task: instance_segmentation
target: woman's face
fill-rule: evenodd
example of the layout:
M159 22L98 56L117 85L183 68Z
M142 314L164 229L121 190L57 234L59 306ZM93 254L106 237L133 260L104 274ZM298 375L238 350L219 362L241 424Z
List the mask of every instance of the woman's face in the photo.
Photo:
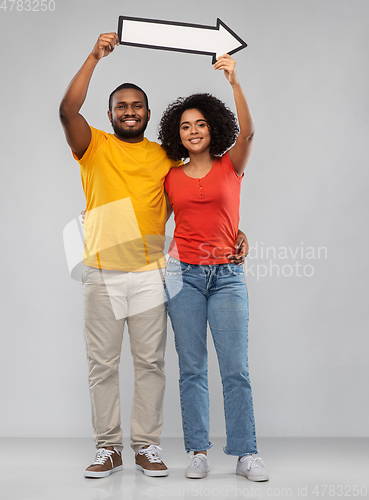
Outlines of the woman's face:
M200 111L196 109L188 109L182 114L180 122L180 136L183 146L191 153L197 154L209 150L211 140L210 129L204 117Z

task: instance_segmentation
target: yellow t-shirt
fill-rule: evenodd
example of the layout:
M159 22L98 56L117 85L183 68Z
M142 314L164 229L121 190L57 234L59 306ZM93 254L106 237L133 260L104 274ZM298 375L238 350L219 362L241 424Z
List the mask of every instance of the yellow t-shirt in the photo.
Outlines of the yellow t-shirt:
M121 141L113 135L90 127L92 136L90 145L80 160L73 154L80 166L81 175L86 201L84 264L89 266L108 270L133 271L146 271L165 266L164 249L166 215L166 203L164 193L164 180L171 167L181 163L168 159L165 152L160 145L145 138L140 143L129 143Z

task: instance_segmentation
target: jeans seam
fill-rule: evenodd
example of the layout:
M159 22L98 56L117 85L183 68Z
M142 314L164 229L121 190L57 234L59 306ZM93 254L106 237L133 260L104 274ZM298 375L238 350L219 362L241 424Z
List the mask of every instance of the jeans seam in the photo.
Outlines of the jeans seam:
M181 411L182 413L182 422L183 434L185 446L186 451L189 451L189 446L187 434L187 427L185 421L184 414L184 409L182 393L182 387L181 378L180 376L179 382ZM175 347L178 354L178 352L178 348L176 338L174 333L174 339ZM181 367L180 363L179 354L178 357L178 362L179 372L181 372ZM169 318L172 320L169 308L167 305L167 310ZM165 286L164 289L167 295L167 291Z
M181 407L182 417L182 423L185 446L186 451L188 452L190 447L187 432L187 428L184 409L183 398L182 391L183 393L181 375L179 380L180 396ZM178 356L178 360L179 372L181 372L181 367L179 355ZM175 342L175 346L178 353L177 343L176 338L174 338Z

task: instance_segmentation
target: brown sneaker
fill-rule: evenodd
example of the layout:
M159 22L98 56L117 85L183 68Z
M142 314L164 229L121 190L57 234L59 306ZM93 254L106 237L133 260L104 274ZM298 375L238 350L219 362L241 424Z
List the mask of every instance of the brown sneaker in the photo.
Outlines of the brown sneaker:
M106 477L115 472L122 470L123 468L121 453L117 449L113 447L109 447L105 448L98 449L95 460L85 471L84 475L88 478L99 478Z
M146 447L142 447L135 456L136 469L141 470L145 475L150 476L168 476L169 471L161 459L160 453L161 448L155 445L151 445Z

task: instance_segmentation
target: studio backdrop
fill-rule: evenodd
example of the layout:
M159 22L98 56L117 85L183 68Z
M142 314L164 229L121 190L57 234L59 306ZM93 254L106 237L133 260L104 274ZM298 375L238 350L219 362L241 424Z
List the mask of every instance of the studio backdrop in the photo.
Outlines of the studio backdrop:
M367 153L369 99L368 32L369 3L365 0L214 0L175 2L168 0L127 2L115 0L57 0L41 2L38 10L35 2L3 2L0 11L1 65L1 296L1 395L0 434L4 436L91 436L87 367L82 328L82 303L81 282L70 278L63 244L63 230L85 207L78 166L66 144L58 116L59 103L68 84L93 47L99 33L117 31L119 15L216 27L217 17L248 44L234 55L239 76L253 112L256 130L253 152L242 182L240 227L247 235L251 249L244 268L250 301L249 358L258 436L369 436L367 300L369 238L367 228L369 175ZM108 94L122 82L134 82L148 93L152 115L146 137L157 141L157 123L170 101L195 92L210 92L234 108L232 91L222 73L213 70L211 56L122 45L97 65L82 112L92 126L111 132L107 116ZM170 326L166 358L167 381L163 436L181 436L177 357ZM209 370L211 409L211 436L224 436L221 384L214 349L209 335ZM133 370L128 337L125 333L121 364L122 419L124 435L128 437L133 384ZM173 220L167 225L167 238L173 234Z

